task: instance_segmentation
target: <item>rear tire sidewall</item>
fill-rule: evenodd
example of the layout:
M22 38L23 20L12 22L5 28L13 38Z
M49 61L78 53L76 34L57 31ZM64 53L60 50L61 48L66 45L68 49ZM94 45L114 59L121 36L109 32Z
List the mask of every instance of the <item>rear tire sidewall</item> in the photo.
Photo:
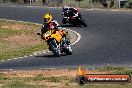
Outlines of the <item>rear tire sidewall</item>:
M66 24L67 23L65 18L63 18L62 21L63 24Z
M79 19L81 24L85 27L87 27L87 25L84 20L80 18L81 19Z

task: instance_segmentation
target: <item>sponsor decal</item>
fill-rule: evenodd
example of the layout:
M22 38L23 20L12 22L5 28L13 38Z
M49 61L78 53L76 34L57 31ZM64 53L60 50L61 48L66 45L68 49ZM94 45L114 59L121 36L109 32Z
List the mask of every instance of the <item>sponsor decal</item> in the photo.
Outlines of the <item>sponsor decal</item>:
M126 74L86 74L86 70L84 69L85 68L80 66L78 70L78 75L77 73L76 79L77 83L81 84L90 83L130 83L131 81L131 76Z

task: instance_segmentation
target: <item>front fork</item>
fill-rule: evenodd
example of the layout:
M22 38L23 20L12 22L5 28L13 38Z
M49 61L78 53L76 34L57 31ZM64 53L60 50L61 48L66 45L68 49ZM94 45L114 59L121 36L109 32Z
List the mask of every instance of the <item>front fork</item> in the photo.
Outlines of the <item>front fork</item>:
M70 45L70 41L65 37L67 36L63 36L62 40L61 45L64 47L68 45Z
M50 43L54 44L53 45L54 48L59 49L60 49L60 44L58 43L57 42L54 38L52 41L52 43L51 41L47 44L49 45L49 43ZM49 47L50 49L50 46Z

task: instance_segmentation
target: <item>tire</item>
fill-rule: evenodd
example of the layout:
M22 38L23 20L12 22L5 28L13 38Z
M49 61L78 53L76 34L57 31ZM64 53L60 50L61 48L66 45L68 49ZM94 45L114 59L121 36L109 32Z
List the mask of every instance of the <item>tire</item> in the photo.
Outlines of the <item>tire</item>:
M66 53L68 55L72 55L72 49L70 45L70 41L68 40L66 36L64 38L63 36L62 43L63 48L64 46L63 50L64 48L64 53Z
M68 45L65 50L65 53L68 55L72 55L72 49L70 45Z
M67 23L65 18L63 18L62 21L63 24L66 24Z
M81 24L85 27L87 27L87 24L84 22Z
M80 19L81 24L85 27L87 27L87 25L84 21L83 19Z
M49 44L49 48L50 47L52 52L53 52L55 56L60 57L61 52L59 47L61 47L59 45L55 46L57 45L53 42L55 41L57 40L55 40L53 41Z

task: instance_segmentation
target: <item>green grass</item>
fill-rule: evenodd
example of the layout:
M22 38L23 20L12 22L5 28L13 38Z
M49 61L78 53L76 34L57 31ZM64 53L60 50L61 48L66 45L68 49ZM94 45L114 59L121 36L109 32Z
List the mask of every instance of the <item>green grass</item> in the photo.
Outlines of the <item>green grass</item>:
M63 76L45 76L42 74L41 73L36 76L30 77L19 77L14 74L12 74L12 76L5 75L4 73L0 73L0 86L1 84L0 88L49 88L50 84L50 82L52 84L56 85L51 87L55 88L53 87L58 88L132 88L132 83L108 83L110 84L106 83L99 83L101 84L93 83L87 83L83 85L78 85L75 80L75 77ZM94 70L101 71L107 71L111 73L113 71L121 71L123 73L127 70L132 71L132 68L112 67L108 67L107 65L107 67L96 69ZM45 85L45 82L48 82L49 84L47 85ZM63 86L61 87L57 84L62 84Z
M33 81L40 81L45 80L49 82L53 82L58 83L56 82L61 82L61 78L52 76L50 77L44 77L38 76L40 77L35 77L34 76Z
M28 82L32 81L36 82L37 81L43 81L56 83L60 83L64 81L68 83L72 83L75 82L75 77L69 77L65 76L57 77L56 76L44 77L44 76L40 74L34 77L15 77L11 79L14 80L20 80L24 82Z
M45 43L47 42L39 42L39 44L33 45L24 45L26 46L19 44L18 44L15 42L9 41L9 36L10 37L18 36L22 34L23 35L32 36L32 38L36 38L36 32L40 32L39 31L41 27L41 25L37 25L33 23L27 23L14 21L2 20L0 18L0 60L9 59L9 58L13 58L17 57L31 54L36 51L40 51L48 48L47 44ZM7 28L3 28L3 26L6 26L7 24L9 28L11 24L12 25L21 25L25 26L26 27L24 28L22 29L16 30ZM30 29L32 30L26 29L24 29L26 28L30 28L29 27L31 27ZM31 28L34 28L34 27L38 29L34 29ZM6 40L7 38L8 40ZM30 44L30 41L29 42Z
M5 74L4 73L0 73L0 80L7 80L9 78L5 77Z
M21 33L21 31L15 30L10 29L0 28L0 38L6 38L10 36L16 35L20 35Z
M123 69L125 70L114 71L113 74L125 74L132 75L132 69L128 68Z
M45 43L33 46L26 47L22 47L18 49L13 49L2 52L0 52L0 58L1 60L6 59L13 58L17 57L31 54L36 51L40 51L46 49L48 48L46 47L48 47L46 43L44 42Z
M29 84L19 81L13 81L0 87L1 88L40 88L34 85Z
M63 77L56 77L53 76L49 77L25 77L9 78L3 77L3 81L2 83L0 78L0 84L4 85L0 87L1 88L44 88L42 87L46 85L42 84L44 85L37 84L40 82L50 82L49 84L50 86L50 83L55 83L57 85L56 83L60 83L65 85L64 86L63 88L70 88L68 87L73 88L131 88L132 84L132 83L124 83L126 84L118 83L114 83L108 84L104 83L102 84L92 83L94 84L90 83L91 84L87 83L83 85L77 85L75 86L71 84L74 83L76 84L75 79L75 78L71 78L65 77L61 76ZM71 82L70 83L71 79L73 80L73 79L75 80Z
M12 36L17 35L17 36L22 34L27 35L31 35L32 34L33 36L33 33L35 37L35 35L34 30L16 30L3 28L0 28L0 39L7 38Z
M49 82L53 82L58 83L63 81L72 82L73 82L73 78L75 83L75 78L70 77L72 78L66 76L56 77L55 76L45 77L42 75L40 74L38 75L37 76L32 78L33 81L40 81L45 80Z
M106 67L100 68L98 69L101 71L109 71L113 74L125 74L132 75L132 68L119 67L107 66Z
M0 88L43 88L45 86L47 88L47 86L38 84L38 83L43 81L43 82L58 83L63 83L67 84L72 83L71 80L72 79L72 80L76 78L72 78L66 76L56 77L55 76L45 77L41 74L38 75L34 77L6 77L6 75L2 73L0 75L0 85L2 85ZM75 83L75 80L74 81Z
M99 70L106 71L112 71L119 70L117 71L123 70L126 68L124 67L117 67L109 66L105 66L107 67L99 68Z
M132 88L132 84L86 84L82 86L79 87L82 88Z

